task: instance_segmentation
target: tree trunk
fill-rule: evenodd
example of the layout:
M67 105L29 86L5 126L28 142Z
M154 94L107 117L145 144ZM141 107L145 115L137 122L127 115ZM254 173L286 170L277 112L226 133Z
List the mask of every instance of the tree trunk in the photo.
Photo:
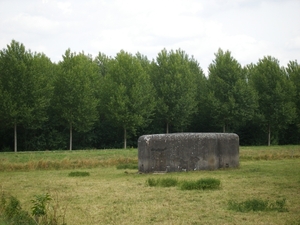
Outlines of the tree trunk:
M226 131L226 127L224 123L223 128L223 133L227 132Z
M169 131L169 123L167 121L166 128L166 132L168 135Z
M272 145L271 144L271 129L269 124L268 126L268 146Z
M70 149L68 150L72 150L72 123L70 123L70 144L69 142L70 146Z
M127 147L127 136L126 129L124 126L124 149L128 148Z
M14 127L14 152L17 152L17 125L15 122Z

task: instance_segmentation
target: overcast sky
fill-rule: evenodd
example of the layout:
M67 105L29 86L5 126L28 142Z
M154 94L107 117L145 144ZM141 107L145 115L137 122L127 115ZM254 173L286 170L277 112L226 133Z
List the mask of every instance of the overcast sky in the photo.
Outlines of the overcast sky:
M113 57L122 49L133 54L140 52L151 60L156 58L157 54L164 48L171 50L181 49L198 61L202 69L207 73L207 67L211 63L218 48L231 51L232 55L243 65L254 63L265 56L270 55L278 59L283 67L291 60L300 60L300 0L177 0L72 0L68 1L60 0L0 0L0 49L6 48L12 39L24 44L26 48L34 52L43 52L54 62L62 61L62 56L69 47L74 52L83 52L95 56L100 52Z

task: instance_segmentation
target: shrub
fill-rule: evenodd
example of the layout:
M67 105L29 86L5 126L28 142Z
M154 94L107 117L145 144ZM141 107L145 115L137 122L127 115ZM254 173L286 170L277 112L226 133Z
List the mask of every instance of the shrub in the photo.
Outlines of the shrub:
M182 181L180 187L181 190L201 190L214 189L218 189L220 186L220 180L212 178L204 178L194 181Z
M241 202L239 202L231 200L228 203L228 208L229 210L233 210L239 212L259 211L271 211L286 212L288 211L286 207L285 208L286 200L284 199L280 200L276 200L275 203L269 202L268 200L264 200L255 198L253 199L249 199L245 201Z
M75 172L70 172L69 175L71 177L81 177L90 176L90 174L91 173L87 172L73 171Z

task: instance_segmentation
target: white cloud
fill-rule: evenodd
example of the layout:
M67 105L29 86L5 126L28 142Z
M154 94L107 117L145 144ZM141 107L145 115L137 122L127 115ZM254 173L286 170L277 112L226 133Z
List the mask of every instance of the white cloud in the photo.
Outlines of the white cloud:
M10 24L12 29L16 30L16 28L30 33L30 32L37 33L43 32L51 34L52 32L56 30L59 24L58 22L54 21L52 21L44 17L40 16L36 16L23 13L21 13L15 17L10 21L8 21L8 24Z
M71 8L71 3L69 2L57 2L57 6L59 10L60 9L61 10L63 14L69 15L72 14L73 10Z
M275 1L245 0L206 0L202 1L192 0L142 0L91 0L83 1L75 0L71 1L57 0L33 0L14 2L16 1L0 1L0 48L4 48L13 39L21 42L33 51L42 51L54 61L59 61L67 48L77 52L82 50L95 56L99 51L108 55L113 56L122 49L134 54L138 51L152 59L164 48L168 50L180 48L196 58L205 71L214 58L214 53L220 48L231 51L233 56L244 65L250 63L255 63L265 55L271 55L278 58L284 64L289 60L299 59L300 33L300 15L299 10L300 4L298 0Z
M293 38L292 38L287 42L286 46L290 49L297 49L299 52L300 48L300 36L297 37Z

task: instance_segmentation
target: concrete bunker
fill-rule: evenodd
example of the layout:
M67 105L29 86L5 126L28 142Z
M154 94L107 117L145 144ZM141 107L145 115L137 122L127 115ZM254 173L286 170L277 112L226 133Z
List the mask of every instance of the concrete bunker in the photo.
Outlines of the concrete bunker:
M234 168L239 166L239 136L233 133L174 133L172 134L160 134L144 135L138 138L138 162L139 172L145 173L158 172L175 172L182 171L205 170L212 170L230 167Z

